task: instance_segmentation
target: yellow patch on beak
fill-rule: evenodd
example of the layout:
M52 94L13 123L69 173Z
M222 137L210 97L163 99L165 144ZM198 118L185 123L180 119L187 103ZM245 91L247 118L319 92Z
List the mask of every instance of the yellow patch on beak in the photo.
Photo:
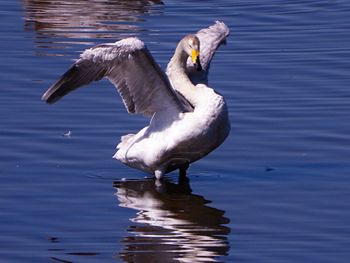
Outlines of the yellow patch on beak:
M196 64L197 60L199 56L199 51L197 50L192 49L191 53L191 57L193 64Z

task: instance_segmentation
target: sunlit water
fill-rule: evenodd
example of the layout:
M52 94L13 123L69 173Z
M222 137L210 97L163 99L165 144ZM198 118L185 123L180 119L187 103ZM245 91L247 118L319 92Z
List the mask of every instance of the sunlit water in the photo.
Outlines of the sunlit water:
M0 21L1 78L0 115L0 172L1 180L0 203L0 262L281 262L349 262L350 254L350 162L350 74L350 3L346 1L163 1L82 1L2 1ZM181 36L212 24L216 20L223 20L231 29L230 37L214 58L209 79L210 85L224 95L229 106L232 131L225 143L213 153L191 166L188 181L177 182L176 173L171 174L163 184L157 184L144 173L124 166L111 158L121 135L136 131L148 123L143 117L127 115L118 94L109 82L101 81L72 93L57 104L50 106L40 100L41 95L70 65L82 50L99 43L115 41L127 36L137 36L145 42L160 65L164 68Z

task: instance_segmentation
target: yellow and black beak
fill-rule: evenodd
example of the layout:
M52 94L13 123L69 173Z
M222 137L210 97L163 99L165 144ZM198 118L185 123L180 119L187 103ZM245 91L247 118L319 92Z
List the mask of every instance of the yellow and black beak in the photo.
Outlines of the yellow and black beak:
M192 49L191 53L191 57L192 61L195 66L197 71L201 71L202 69L200 62L199 55L199 50Z

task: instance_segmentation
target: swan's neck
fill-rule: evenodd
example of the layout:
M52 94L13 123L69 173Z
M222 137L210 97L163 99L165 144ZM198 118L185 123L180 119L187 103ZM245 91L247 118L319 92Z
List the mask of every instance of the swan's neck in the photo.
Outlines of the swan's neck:
M196 102L196 87L194 86L186 73L186 66L188 55L184 50L182 46L182 42L180 42L177 47L174 54L169 63L167 67L167 74L174 89L181 93L194 107L197 103Z

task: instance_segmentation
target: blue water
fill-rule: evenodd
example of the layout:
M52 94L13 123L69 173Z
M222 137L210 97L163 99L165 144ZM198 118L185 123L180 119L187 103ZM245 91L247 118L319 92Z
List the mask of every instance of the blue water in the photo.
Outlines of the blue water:
M201 1L120 1L1 1L0 22L0 77L1 81L0 110L0 262L277 262L349 262L350 256L350 88L350 3L346 1ZM176 173L170 174L166 182L158 186L148 175L125 166L111 158L121 135L137 131L148 121L140 116L128 116L118 94L109 82L101 81L72 93L54 105L47 105L40 100L42 93L66 70L81 51L98 43L115 41L128 36L137 36L145 42L160 65L164 68L181 36L211 25L216 20L223 20L232 29L226 45L222 46L212 62L209 84L227 98L232 129L230 136L220 148L190 167L188 181L178 182Z

